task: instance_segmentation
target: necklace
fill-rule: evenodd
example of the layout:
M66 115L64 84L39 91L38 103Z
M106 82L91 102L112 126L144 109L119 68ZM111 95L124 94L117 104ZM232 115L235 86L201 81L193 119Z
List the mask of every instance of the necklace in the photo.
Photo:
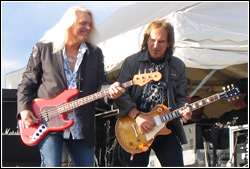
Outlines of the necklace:
M68 62L72 63L76 62L76 59L74 58L70 58L69 56L68 61Z

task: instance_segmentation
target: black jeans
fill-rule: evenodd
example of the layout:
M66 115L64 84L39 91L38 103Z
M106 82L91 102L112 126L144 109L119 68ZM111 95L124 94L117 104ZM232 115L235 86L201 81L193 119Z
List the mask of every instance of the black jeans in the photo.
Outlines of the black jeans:
M184 165L183 160L182 147L180 143L174 134L169 134L171 135L160 135L156 137L153 143L148 151L142 153L136 154L135 153L132 162L131 160L129 166L140 167L144 167L148 166L149 161L150 151L152 149L154 150L156 155L160 162L162 167L183 167Z

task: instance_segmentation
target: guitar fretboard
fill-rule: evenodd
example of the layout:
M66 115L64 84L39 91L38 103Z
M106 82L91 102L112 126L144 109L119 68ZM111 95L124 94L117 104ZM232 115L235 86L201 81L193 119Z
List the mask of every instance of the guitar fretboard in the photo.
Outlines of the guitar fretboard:
M195 102L191 104L189 104L189 107L191 111L193 111L202 107L209 104L214 102L220 99L220 95L219 94L215 94L211 96L200 100ZM181 116L182 114L182 112L185 108L186 110L186 107L182 107L180 108L175 110L169 113L165 114L160 117L162 121L163 122L167 122L172 120L176 118Z
M108 89L95 93L90 95L76 100L70 102L59 106L57 107L57 111L62 114L63 113L68 112L74 110L74 109L84 105L91 102L99 99L109 95L109 93ZM133 85L133 80L126 82L122 84L122 87L126 88Z

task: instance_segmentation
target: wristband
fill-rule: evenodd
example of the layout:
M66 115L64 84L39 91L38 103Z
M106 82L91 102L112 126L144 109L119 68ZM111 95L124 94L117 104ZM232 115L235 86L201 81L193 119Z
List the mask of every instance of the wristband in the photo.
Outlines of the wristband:
M135 116L133 119L135 120L141 113L140 110Z

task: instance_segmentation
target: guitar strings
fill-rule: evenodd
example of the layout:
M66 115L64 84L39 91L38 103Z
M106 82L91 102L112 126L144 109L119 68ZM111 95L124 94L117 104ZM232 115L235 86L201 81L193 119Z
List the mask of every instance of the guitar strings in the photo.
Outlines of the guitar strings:
M60 109L60 107L65 107L65 106L74 104L75 107L75 105L80 103L81 106L92 101L99 99L94 97L99 97L101 98L107 96L108 94L108 89L105 90L103 90L97 93L95 93L91 95L73 101L62 105L56 106L55 107L48 110L39 112L38 114L41 118L41 121L44 120L46 121L45 117L50 118L54 117L61 114L62 113L70 111L74 109L74 108L69 109L71 110L65 111L63 110L60 114L60 110L58 112L58 108ZM125 88L133 85L133 80L129 80L131 81L125 82L121 85ZM99 93L100 95L98 95ZM101 95L101 97L99 96ZM76 103L77 101L78 103Z
M78 103L75 102L80 102L80 106L81 106L95 100L99 99L108 95L108 89L104 90L86 97L78 99L73 101L59 106L55 105L55 107L47 110L45 111L41 111L37 114L40 116L42 122L44 119L46 122L46 117L47 119L60 115L62 113L72 111L77 107L73 107ZM125 88L131 86L134 84L134 81L132 80L125 82L121 86ZM69 105L69 107L70 109L66 111L64 109L61 113L60 111L60 107L68 109L67 105ZM142 78L144 81L142 81L142 83L144 82L145 83L145 78ZM97 94L101 94L101 98L99 95Z
M90 102L98 99L104 97L108 95L108 90L104 90L97 93L87 96L83 98L78 99L71 102L66 103L62 105L55 105L53 108L42 111L41 111L37 114L41 117L41 121L44 120L46 121L46 118L50 118L55 117L61 114L66 112L73 111L74 108L72 107L80 105L81 106ZM61 107L61 111L60 109Z
M212 103L220 99L220 95L218 94L215 94L207 98L202 99L193 103L188 105L188 106L191 110L192 111L204 106L204 105ZM181 116L183 114L183 110L184 110L188 107L182 107L180 108L172 111L172 112L165 114L162 116L161 115L161 120L164 122L170 121L176 118ZM225 92L223 92L219 94L221 94Z

